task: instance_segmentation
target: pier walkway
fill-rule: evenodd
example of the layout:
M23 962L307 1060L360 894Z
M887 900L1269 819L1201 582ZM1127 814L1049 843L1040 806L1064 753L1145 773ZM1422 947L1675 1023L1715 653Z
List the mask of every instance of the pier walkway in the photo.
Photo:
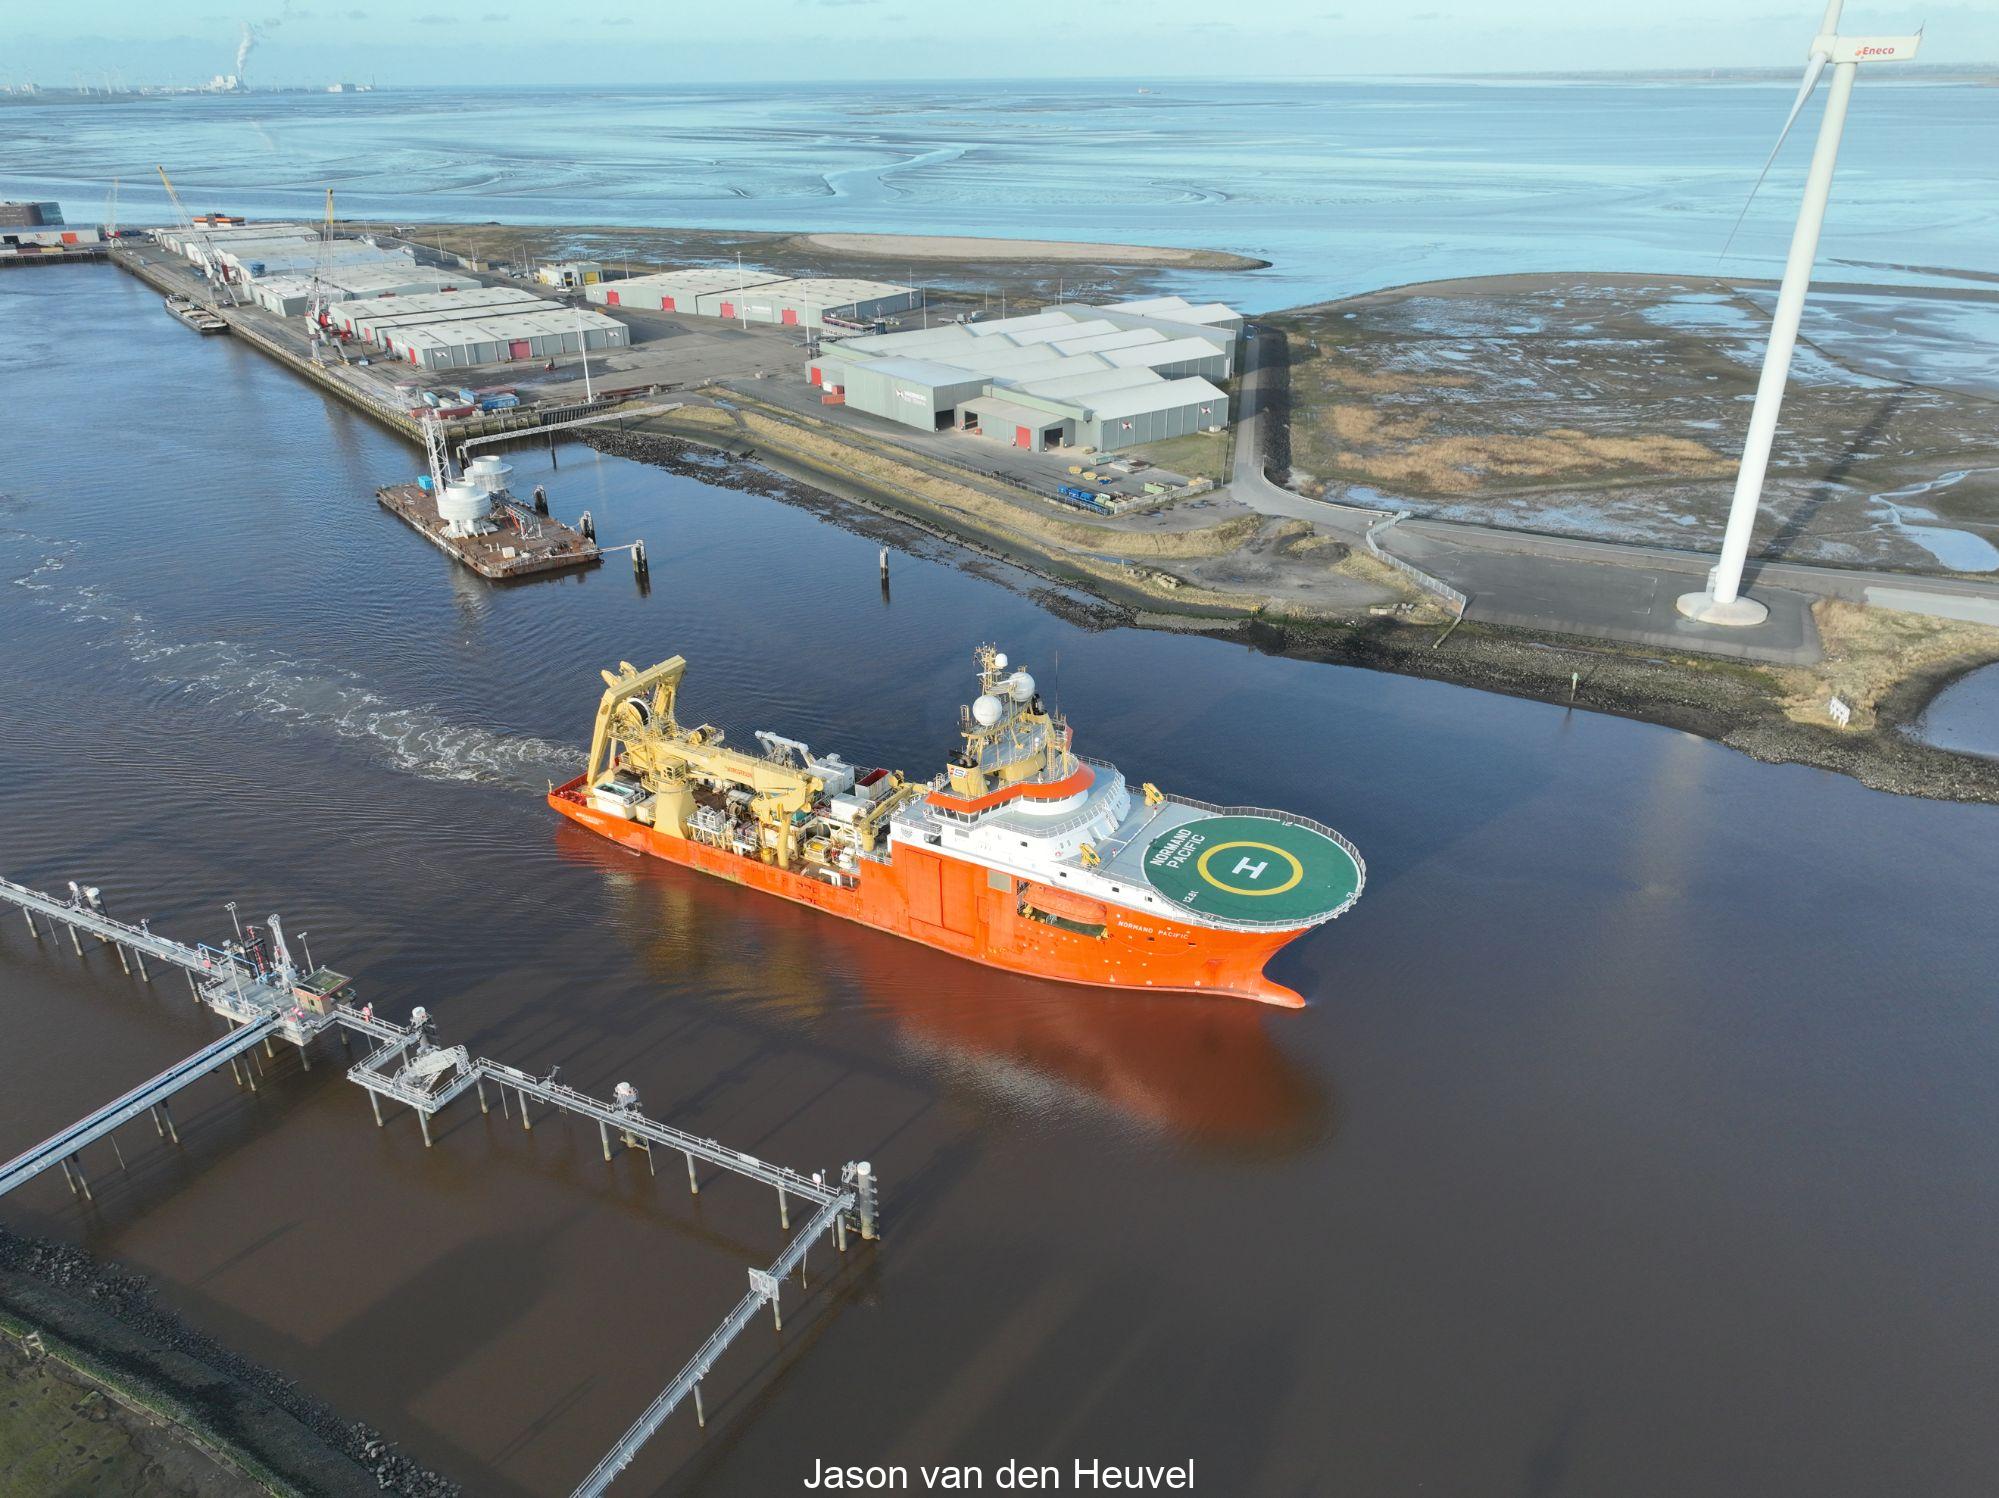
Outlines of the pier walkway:
M518 1106L523 1129L533 1129L530 1101L597 1123L605 1162L614 1158L614 1142L644 1153L655 1176L654 1147L684 1156L690 1194L700 1190L697 1160L776 1191L780 1227L789 1232L794 1199L813 1207L800 1229L768 1268L748 1268L748 1292L576 1490L578 1498L600 1495L674 1411L691 1397L699 1423L706 1426L700 1386L726 1348L749 1327L764 1304L781 1330L781 1287L794 1271L802 1274L812 1244L826 1238L844 1256L850 1229L873 1241L879 1232L876 1181L868 1162L849 1162L836 1181L782 1167L643 1115L635 1088L620 1082L609 1103L562 1083L554 1071L544 1078L436 1041L429 1011L418 1005L403 1025L354 1004L345 974L294 963L277 914L220 947L190 946L108 915L98 890L72 883L68 900L0 877L0 904L20 909L34 938L62 928L80 958L85 935L116 951L125 970L151 982L146 958L184 969L194 998L230 1023L228 1033L0 1166L0 1197L60 1163L74 1195L91 1196L79 1156L90 1145L108 1141L123 1166L115 1130L149 1111L161 1139L180 1144L167 1104L176 1093L226 1064L255 1091L254 1071L236 1071L239 1056L280 1039L297 1046L302 1067L310 1068L310 1043L330 1028L362 1035L378 1043L346 1076L368 1092L376 1124L384 1127L383 1099L415 1111L428 1148L433 1116L469 1090L490 1113L493 1087L505 1116Z

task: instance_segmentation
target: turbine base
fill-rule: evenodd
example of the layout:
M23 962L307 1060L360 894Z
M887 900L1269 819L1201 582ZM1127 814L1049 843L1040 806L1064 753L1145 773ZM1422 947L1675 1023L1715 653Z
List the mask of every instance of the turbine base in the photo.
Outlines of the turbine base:
M1679 613L1695 622L1733 627L1752 627L1764 623L1769 615L1769 607L1752 598L1741 595L1727 602L1719 600L1710 592L1700 591L1682 594L1675 603Z

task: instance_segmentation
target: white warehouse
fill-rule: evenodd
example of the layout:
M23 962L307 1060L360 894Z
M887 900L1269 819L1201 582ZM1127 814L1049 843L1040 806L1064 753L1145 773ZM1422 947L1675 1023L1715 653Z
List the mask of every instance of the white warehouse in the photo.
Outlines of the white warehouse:
M1034 451L1066 446L1107 451L1226 426L1230 399L1217 382L1230 378L1242 319L1218 303L1201 308L1167 297L1143 304L1059 307L1016 318L846 339L825 345L807 367L807 380L824 388L826 398L922 431L956 428Z

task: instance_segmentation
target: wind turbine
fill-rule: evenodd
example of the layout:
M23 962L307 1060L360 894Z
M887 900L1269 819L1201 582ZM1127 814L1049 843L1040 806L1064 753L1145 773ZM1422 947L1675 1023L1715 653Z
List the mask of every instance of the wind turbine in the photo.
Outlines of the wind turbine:
M1829 63L1833 74L1781 283L1719 559L1705 590L1682 595L1676 603L1680 613L1701 623L1752 627L1768 618L1768 606L1741 594L1741 580L1825 214L1844 123L1858 65L1864 61L1908 61L1916 56L1921 36L1843 37L1837 34L1843 0L1828 0L1823 23L1812 43L1801 87L1757 185L1761 183Z

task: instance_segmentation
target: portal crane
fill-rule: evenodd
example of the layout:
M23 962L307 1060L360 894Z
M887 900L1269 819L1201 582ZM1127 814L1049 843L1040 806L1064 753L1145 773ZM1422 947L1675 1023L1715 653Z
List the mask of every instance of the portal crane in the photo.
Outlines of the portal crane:
M308 315L308 329L309 343L315 363L323 360L324 343L322 319L324 304L324 278L334 226L334 191L330 186L326 192L324 219L316 256Z

